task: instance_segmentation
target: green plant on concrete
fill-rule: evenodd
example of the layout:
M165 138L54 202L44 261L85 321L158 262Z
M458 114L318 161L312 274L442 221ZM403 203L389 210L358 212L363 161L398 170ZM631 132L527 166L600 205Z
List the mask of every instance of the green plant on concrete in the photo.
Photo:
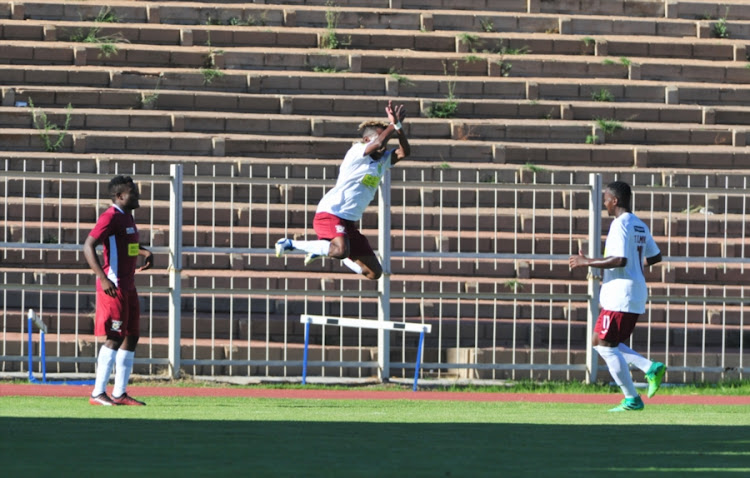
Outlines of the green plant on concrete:
M603 102L610 102L614 101L614 95L610 91L605 88L601 88L600 90L593 92L591 96L594 101Z
M214 25L218 26L223 24L221 20L217 18L212 18L209 14L208 16L204 23L206 25Z
M726 22L726 18L721 18L712 25L712 31L715 37L720 38L729 38L730 34Z
M586 144L597 144L599 137L596 135L589 134L591 135L587 135L585 141Z
M312 70L317 73L337 73L350 71L347 69L338 69L334 67L316 66L312 68Z
M451 166L447 162L443 162L438 166L440 170L441 169L446 170L451 169Z
M608 58L606 60L605 58L602 62L603 65L614 65L617 63L613 60Z
M115 23L119 22L119 19L115 13L110 6L106 6L101 8L94 20L95 22L106 23Z
M507 280L504 284L507 289L513 292L518 292L523 290L524 288L523 284L519 281L515 279Z
M474 55L469 55L463 59L468 63L473 63L482 61L482 58L478 56Z
M61 127L56 124L52 124L43 110L36 109L34 105L33 100L29 97L29 105L32 115L33 124L39 133L42 143L46 152L55 152L61 147L66 136L71 119L72 111L72 107L70 103L66 106L66 118L63 126Z
M320 38L320 48L325 49L334 49L351 44L351 38L347 41L341 41L336 33L340 12L335 9L336 5L333 1L328 0L325 5L332 8L326 10L325 15L327 25L325 34Z
M595 44L595 39L591 37L585 37L581 39L583 40L582 41L586 47L587 47L591 46Z
M449 75L447 63L444 60L443 64L444 70L444 74L449 77L448 84L448 92L445 102L436 102L431 104L426 114L431 118L449 118L454 116L457 110L459 104L455 98L455 88L456 84L455 79L450 79L452 75ZM452 65L454 70L453 78L457 76L458 63L455 60Z
M715 37L720 38L730 38L730 33L727 26L727 18L729 14L729 7L727 7L725 11L724 17L719 18L717 22L712 25L712 31Z
M462 33L459 37L460 42L467 46L468 50L472 52L477 52L476 48L479 41L479 36L467 33Z
M58 244L59 240L57 235L53 233L46 233L44 237L42 242L46 244Z
M695 213L699 213L705 211L704 206L700 205L691 205L687 208L682 210L681 212L687 214Z
M490 33L495 31L494 27L494 23L492 19L486 18L480 18L479 20L481 25L482 31Z
M511 76L510 75L510 73L512 69L512 63L507 62L501 59L496 62L498 65L500 69L500 76L505 77Z
M531 53L530 48L526 45L517 48L511 47L505 47L505 46L500 49L498 53L501 55L523 55Z
M546 171L546 169L540 166L528 162L524 165L524 169L529 171L533 173L540 173Z
M114 54L116 54L118 50L116 44L117 43L125 41L121 35L108 35L100 36L100 27L92 27L87 30L83 29L77 29L69 38L71 42L88 43L97 44L100 52L98 56L107 58Z
M397 81L399 85L409 86L413 86L414 84L409 78L405 76L400 74L395 68L391 67L388 74Z
M625 57L621 57L620 59L620 63L626 67L628 67L632 64L631 60Z
M201 68L200 71L203 76L204 81L204 85L210 85L213 81L222 77L225 75L222 71L212 68Z
M159 95L158 89L161 81L165 75L163 73L159 73L156 84L151 93L141 95L141 105L142 109L153 109L158 99Z
M607 119L596 119L597 125L607 134L612 134L619 130L623 129L622 123L615 120Z

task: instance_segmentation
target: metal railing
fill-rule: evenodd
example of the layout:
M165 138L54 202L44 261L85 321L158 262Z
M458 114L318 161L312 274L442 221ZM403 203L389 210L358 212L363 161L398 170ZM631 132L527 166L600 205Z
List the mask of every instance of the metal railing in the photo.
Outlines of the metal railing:
M367 234L378 232L377 250L384 263L384 274L376 285L343 270L327 259L320 269L303 269L297 256L275 259L272 244L283 235L313 236L308 226L315 202L333 182L322 168L288 166L278 175L269 167L238 166L210 175L175 164L168 174L137 170L135 163L130 172L116 166L109 171L131 174L141 184L143 208L134 212L140 229L150 235L146 245L156 253L158 269L138 279L143 311L142 337L136 355L137 373L298 377L301 373L302 332L297 324L300 313L434 324L433 332L426 338L421 372L424 377L486 379L522 378L596 380L598 364L587 343L598 307L598 278L575 276L567 270L567 257L582 247L591 255L599 255L603 230L601 210L602 176L570 173L516 173L510 180L506 171L465 173L441 169L400 170L387 180L360 224ZM671 381L710 380L747 374L744 355L747 244L747 177L658 176L632 173L618 176L634 185L634 210L653 230L666 259L659 278L650 277L651 301L631 343L637 351L669 363ZM67 171L15 170L7 164L0 180L4 195L1 253L3 333L0 349L2 372L23 371L27 352L23 337L26 308L36 308L50 327L47 351L50 372L92 373L99 344L93 334L94 280L80 253L85 235L108 200L100 199L110 172ZM408 377L417 345L397 332L323 331L313 338L311 375L342 377Z

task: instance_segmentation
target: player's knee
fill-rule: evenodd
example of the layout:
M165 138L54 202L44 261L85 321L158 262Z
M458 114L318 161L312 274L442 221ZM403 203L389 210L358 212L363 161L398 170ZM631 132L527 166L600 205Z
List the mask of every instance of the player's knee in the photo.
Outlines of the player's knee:
M349 256L349 252L348 248L344 245L344 246L332 242L330 246L328 256L332 258L339 259L343 260Z

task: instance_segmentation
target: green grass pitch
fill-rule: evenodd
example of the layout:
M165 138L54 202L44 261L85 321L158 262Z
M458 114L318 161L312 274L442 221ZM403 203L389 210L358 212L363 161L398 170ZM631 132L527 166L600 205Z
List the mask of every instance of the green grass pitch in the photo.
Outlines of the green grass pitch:
M193 476L457 477L500 476L562 477L639 476L737 477L750 475L750 408L742 406L652 405L642 412L608 413L605 405L505 402L341 400L179 397L149 397L147 407L93 407L81 398L0 397L0 472L4 477L35 476Z

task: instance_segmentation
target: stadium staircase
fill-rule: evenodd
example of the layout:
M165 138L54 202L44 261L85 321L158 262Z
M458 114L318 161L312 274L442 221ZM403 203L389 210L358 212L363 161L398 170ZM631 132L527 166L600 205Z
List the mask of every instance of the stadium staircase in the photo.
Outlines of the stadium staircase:
M187 174L223 176L252 173L333 178L361 120L380 117L389 98L406 105L412 156L394 171L395 177L413 181L486 175L498 182L531 181L530 165L544 168L532 180L573 178L583 182L589 172L603 172L605 179L659 176L674 185L716 186L716 173L731 174L734 188L745 183L750 167L750 72L747 47L750 36L750 6L738 1L626 0L305 0L240 2L103 1L71 2L39 0L0 4L0 157L10 170L57 171L60 164L80 164L79 172L112 175L115 163L123 171L164 174L172 162L184 163ZM375 305L368 301L244 301L185 299L182 344L199 358L228 356L228 338L280 341L302 337L302 326L284 320L284 313L355 314ZM478 230L484 253L517 239L521 252L563 250L568 237L530 235L529 212L501 206L498 221L522 232L497 238L460 211L461 199L449 193L394 195L394 227L409 226L392 244L398 250L458 251L465 236L436 229L439 220ZM320 193L280 187L258 190L257 202L272 204L251 216L239 205L231 215L211 220L209 193L198 190L185 209L185 245L228 244L232 227L245 227L252 233L232 239L235 247L271 248L281 235L306 236ZM538 267L519 261L425 261L413 258L393 260L393 290L498 292L498 284L514 279L543 292L586 292L585 272L570 273L566 264ZM188 256L183 279L189 286L244 289L375 290L375 284L360 280L331 260L316 266L312 275L299 258ZM447 313L454 306L461 319L442 334L444 357L426 356L427 361L459 359L463 339L479 338L479 347L508 346L513 321L518 335L539 346L562 347L569 326L573 343L585 344L585 303L553 309L552 327L534 326L535 305L441 304ZM80 244L105 206L95 186L82 184L80 208L71 194L49 182L46 192L13 180L0 184L7 201L3 241L44 241L44 230L63 229L57 244ZM652 334L636 331L633 347L658 349L668 340L679 348L700 348L702 335L710 352L741 340L740 322L729 324L729 338L715 322L715 311L689 307L683 319L699 333L667 329L668 308L656 305L650 315ZM0 263L6 282L52 280L52 284L94 285L81 253L70 251L38 253L8 250ZM676 290L704 293L719 283L733 293L750 283L750 274L741 266L686 268L678 264L649 271L651 294L667 295ZM706 239L705 244L674 243L673 255L731 250L736 258L749 256L743 201L711 205L729 220L707 219L704 230L691 223L690 234ZM62 334L48 353L64 348L93 356L93 294L82 303L63 298L50 332ZM137 213L141 234L155 245L166 245L169 195L142 183L142 197L154 205ZM671 210L667 193L655 199L653 231L657 241L686 228L687 218ZM59 150L47 153L29 106L33 103L55 125L69 124ZM437 303L423 300L393 302L392 316L437 324ZM6 296L6 355L19 354L12 337L23 332L18 294ZM149 347L166 350L166 300L155 300L145 333L154 337ZM162 270L141 277L140 287L167 286ZM325 344L355 341L359 333L331 331ZM378 221L371 207L361 225L374 241ZM588 217L576 217L575 235L585 238ZM229 187L211 192L222 205L231 202ZM262 317L257 323L238 318L242 309ZM455 111L438 118L445 102L455 102ZM301 347L291 346L287 360L301 359ZM218 367L196 373L247 373ZM539 209L536 225L553 220ZM275 374L274 367L252 370L251 374ZM362 331L365 342L374 346L376 335ZM493 331L493 317L510 318ZM437 337L427 337L428 350L437 346ZM166 267L166 257L156 257L157 269ZM223 350L210 347L213 342L227 343ZM280 345L270 359L283 358ZM61 196L60 205L42 199ZM83 322L76 311L87 311Z

